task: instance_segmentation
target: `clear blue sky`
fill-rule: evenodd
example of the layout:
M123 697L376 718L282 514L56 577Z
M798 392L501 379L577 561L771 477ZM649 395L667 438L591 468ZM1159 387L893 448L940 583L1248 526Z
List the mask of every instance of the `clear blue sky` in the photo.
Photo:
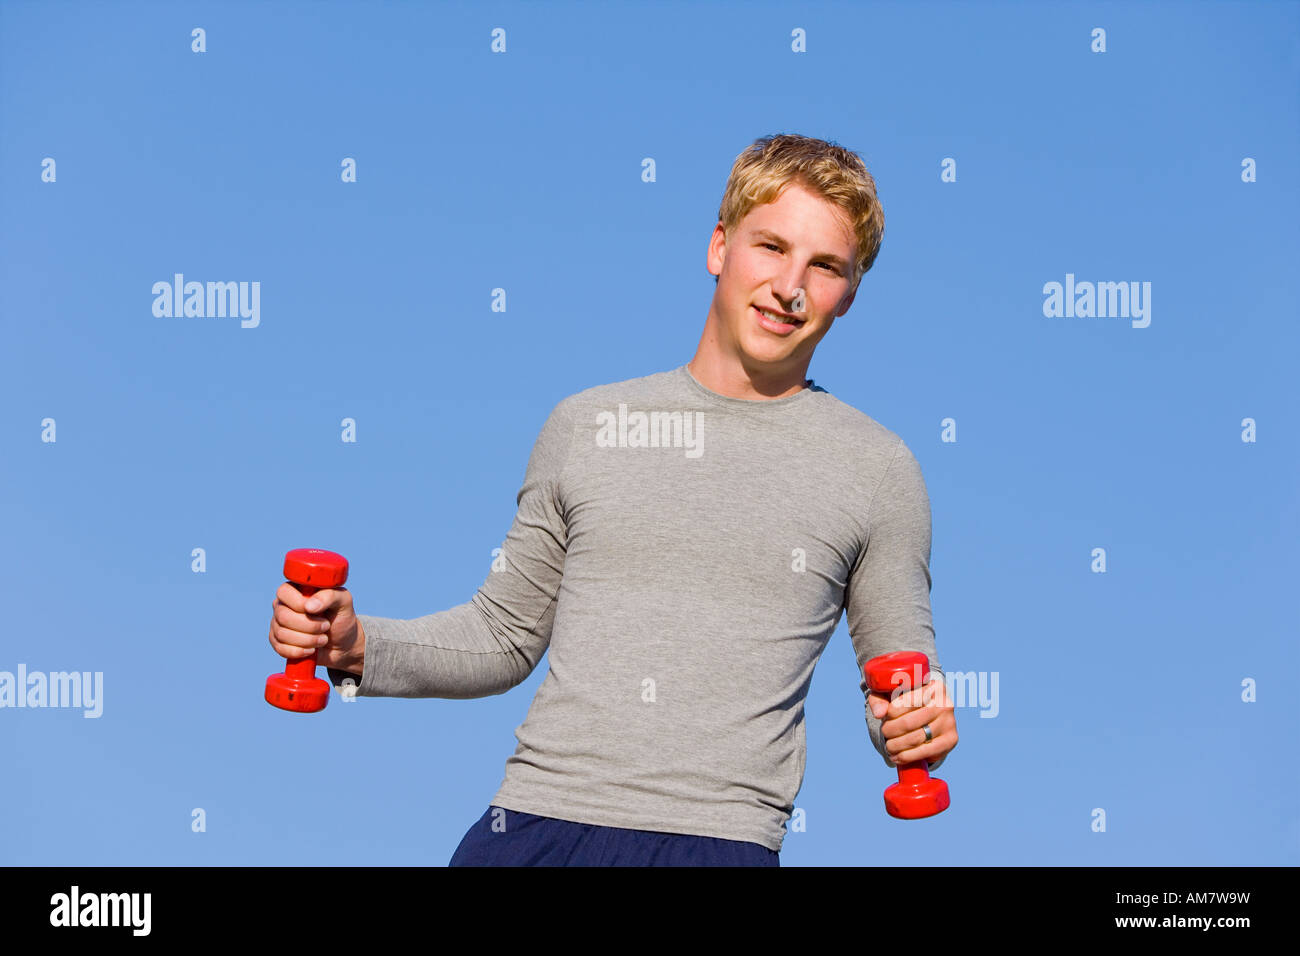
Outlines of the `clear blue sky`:
M0 709L0 864L443 864L493 796L546 662L509 694L477 701L338 699L317 716L286 715L262 701L263 679L284 665L266 642L271 604L287 549L318 546L346 554L358 612L410 619L469 600L506 533L532 442L554 403L579 389L677 367L693 355L714 288L704 257L731 162L756 136L785 131L831 139L860 153L876 177L887 223L880 258L812 361L816 382L902 436L921 462L933 506L932 608L944 668L998 675L998 715L958 708L960 743L939 773L951 785L951 810L926 822L887 818L880 793L895 778L868 741L851 645L842 623L820 663L807 703L806 831L786 836L782 865L926 862L937 864L1294 864L1300 861L1295 699L1300 465L1296 421L1300 8L1295 3L797 4L39 3L0 1L0 528L4 610L0 670L103 672L102 717L70 709ZM260 281L260 322L154 316L152 286L179 272L194 281ZM1150 320L1045 316L1043 286L1080 281L1150 283ZM344 157L357 160L357 183L339 181ZM342 419L356 420L357 443L340 442ZM191 52L192 28L206 30L206 53ZM192 809L205 810L207 832L191 832Z

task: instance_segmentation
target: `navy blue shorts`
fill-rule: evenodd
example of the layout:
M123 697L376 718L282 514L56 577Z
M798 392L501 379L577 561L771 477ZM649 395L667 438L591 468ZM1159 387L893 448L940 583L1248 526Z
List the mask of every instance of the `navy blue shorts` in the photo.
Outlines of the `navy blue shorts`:
M455 866L779 866L779 853L759 844L719 838L583 824L490 806L466 833L448 865Z

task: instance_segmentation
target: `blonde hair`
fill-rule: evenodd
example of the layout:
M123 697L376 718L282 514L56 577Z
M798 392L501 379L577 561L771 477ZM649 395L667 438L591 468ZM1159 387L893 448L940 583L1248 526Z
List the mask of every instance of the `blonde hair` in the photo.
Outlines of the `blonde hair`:
M795 134L778 134L759 138L739 155L733 165L717 217L730 241L734 229L755 206L774 201L790 182L796 182L840 208L846 216L854 234L857 248L851 267L850 284L854 288L876 259L883 235L884 219L874 180L858 154L834 143Z

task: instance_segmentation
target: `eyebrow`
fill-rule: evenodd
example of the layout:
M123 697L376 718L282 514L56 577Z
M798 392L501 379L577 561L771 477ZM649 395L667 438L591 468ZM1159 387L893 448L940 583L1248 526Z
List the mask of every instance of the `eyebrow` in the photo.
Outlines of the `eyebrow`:
M787 240L768 229L757 229L752 232L755 237L765 238L770 239L784 246L789 246L790 244ZM832 262L842 268L847 268L848 263L840 256L827 252L815 253L815 258L822 259Z

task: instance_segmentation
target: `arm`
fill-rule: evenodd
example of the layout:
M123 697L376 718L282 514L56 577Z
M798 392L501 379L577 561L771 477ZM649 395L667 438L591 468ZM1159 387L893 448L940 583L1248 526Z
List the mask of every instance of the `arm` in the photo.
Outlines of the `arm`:
M573 432L571 408L566 399L554 408L535 444L517 500L518 510L503 548L504 568L490 573L471 600L450 609L408 620L357 614L359 658L351 669L328 668L329 680L337 686L349 677L358 682L356 696L472 698L500 694L522 682L535 668L549 644L556 599L563 570L567 537L559 487Z
M889 767L897 766L888 753L881 719L872 713L862 666L872 657L895 651L919 651L927 655L933 680L944 680L935 645L930 599L931 516L929 498L918 462L901 438L868 507L868 540L852 570L846 592L847 622L856 654L860 687L866 703L865 715L871 741ZM930 761L932 771L944 761L945 752Z

